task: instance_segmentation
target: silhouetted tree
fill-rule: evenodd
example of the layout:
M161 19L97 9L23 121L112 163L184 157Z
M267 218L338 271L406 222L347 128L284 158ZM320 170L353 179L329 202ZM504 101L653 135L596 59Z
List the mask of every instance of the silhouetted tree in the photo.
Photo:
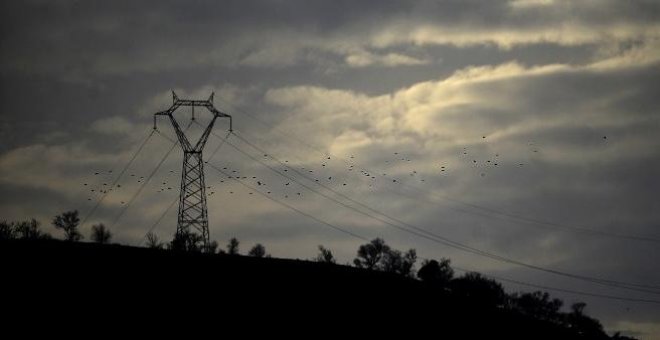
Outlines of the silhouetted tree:
M318 246L319 252L315 260L318 262L329 263L335 264L337 262L336 261L332 253L329 249L327 249L321 245Z
M586 307L586 303L582 302L576 302L571 305L571 314L577 315L581 316L584 315L584 310Z
M512 294L510 298L510 304L512 308L517 310L522 313L542 320L552 321L558 323L562 322L562 316L559 311L563 304L562 300L556 299L550 299L550 295L546 292L536 291L531 293Z
M475 272L469 272L461 277L454 279L450 283L450 287L453 293L467 299L472 303L490 307L496 307L505 305L507 301L507 295L500 283L494 280L484 277L480 274Z
M390 247L384 243L386 242L380 238L376 238L369 243L360 246L357 253L357 258L354 259L354 265L359 268L374 269L380 269L378 266L382 259L384 255L390 251Z
M80 221L78 215L78 210L63 212L61 215L57 215L54 219L52 223L55 228L63 230L65 234L65 239L68 241L78 241L82 239L82 236L78 230L78 225Z
M152 232L148 232L145 237L146 237L146 245L148 248L157 249L162 249L165 245L161 242L156 234Z
M0 240L10 240L16 238L16 235L14 226L14 222L9 222L5 220L1 221L0 222Z
M566 321L568 326L586 338L592 338L605 337L606 335L603 330L601 323L597 320L586 315L584 311L587 303L581 302L571 304L571 312L566 315Z
M389 249L384 252L381 261L381 269L386 272L394 273L409 277L414 277L414 264L417 258L415 249L411 249L404 254L397 250Z
M442 258L439 262L435 260L425 260L422 264L422 266L416 275L423 281L436 285L444 287L448 286L453 277L454 272L450 265L450 259Z
M22 221L13 223L14 225L15 234L18 238L25 239L33 239L48 238L51 236L46 234L42 233L39 227L39 222L34 219L26 221Z
M227 254L232 255L238 255L239 253L239 242L234 236L233 239L232 237L227 245Z
M198 234L193 232L188 231L186 232L177 232L169 245L169 250L181 251L198 252L202 252L202 236Z
M264 246L259 243L257 243L248 253L249 256L257 257L261 258L266 256L266 250Z
M109 243L112 237L112 233L106 228L104 224L100 223L100 224L92 226L92 232L91 237L92 241L93 241L100 244L105 244Z
M206 250L205 248L205 252L211 254L215 254L217 250L218 246L218 242L214 240L212 241L210 241L208 246Z

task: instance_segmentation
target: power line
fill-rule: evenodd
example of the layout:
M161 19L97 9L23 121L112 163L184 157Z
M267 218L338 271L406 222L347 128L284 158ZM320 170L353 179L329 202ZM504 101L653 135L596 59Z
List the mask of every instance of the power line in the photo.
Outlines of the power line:
M530 264L487 252L452 240L404 222L392 217L355 200L347 198L353 202L357 203L380 215L385 217L398 223L396 224L360 210L323 193L317 191L294 178L283 173L252 156L230 143L227 143L231 146L253 160L260 163L279 175L297 183L307 189L349 209L403 231L414 235L423 238L461 250L500 261L554 274L612 287L645 292L645 293L660 294L659 292L648 290L649 289L660 289L654 286L623 282L603 279L569 273ZM421 232L421 233L413 231L401 226L403 225ZM339 194L335 190L325 187L336 194ZM267 154L266 150L260 149L258 150ZM291 169L287 164L280 163ZM318 182L311 182L318 185Z
M513 221L528 224L533 224L547 228L598 236L638 241L660 243L660 239L652 237L640 235L618 233L598 230L579 226L570 225L554 222L546 221L526 216L520 214L516 214L450 197L432 190L415 186L398 181L398 183L414 190L424 192L433 196L488 213L507 218ZM236 111L242 113L286 138L297 141L296 145L302 145L311 150L325 156L329 156L343 160L347 164L351 164L347 159L322 150L314 146L307 141L304 141L289 131L286 133L282 132L280 127L274 126L265 122L253 115L235 106L221 100L220 101L230 106ZM460 212L480 216L485 215L460 209L453 209ZM363 167L358 167L358 169L371 173L382 173ZM430 203L437 204L437 202L430 201ZM393 183L386 182L389 186Z
M150 233L155 229L162 220L171 209L178 200L178 197L175 197L175 198L168 206L163 212L160 216L152 225L149 229L136 245L136 246L140 246L147 236Z
M235 180L246 187L255 191L263 196L288 208L315 220L327 226L333 227L333 225L317 218L285 203L276 200L237 178L233 177L211 164L210 166L224 175ZM585 295L597 297L612 298L621 299L629 301L658 303L658 301L652 300L634 299L596 294L567 290L559 288L546 287L509 279L501 278L502 280L541 288L568 292ZM281 173L270 167L270 169L283 176L292 180L310 190L318 194L321 194L296 180ZM596 283L608 282L613 283L618 283L626 285L635 285L637 284L624 283L622 282L591 278L598 281L590 281ZM341 231L366 241L367 239L358 235L354 234L347 230L339 229ZM249 155L230 143L227 143L246 155ZM365 213L353 207L346 205L344 205L358 212ZM341 204L340 202L323 194L323 196ZM627 286L612 286L619 288L631 288ZM637 285L646 287L657 288L653 286ZM373 210L380 214L387 217L387 216L375 210ZM258 162L264 165L266 163ZM464 246L469 248L469 246L462 245ZM253 157L249 157L255 160ZM417 236L424 237L419 235Z
M230 178L247 188L257 193L275 203L313 220L321 224L363 241L369 241L366 237L357 234L316 217L292 206L276 199L266 194L236 177L229 174L213 164L209 162L211 158L210 156L206 163L213 169L228 178ZM482 275L503 281L526 286L555 291L598 298L611 299L624 301L650 303L660 303L660 301L655 300L631 298L602 294L592 293L581 291L539 285L522 281L486 274ZM165 211L152 227L150 231L156 226L173 204L173 202ZM452 267L458 270L467 272L468 270L456 267ZM221 145L225 144L226 136ZM170 139L163 135L164 138Z
M316 217L279 200L278 200L240 180L236 176L232 176L227 173L214 165L209 163L209 166L225 176L234 180L247 188L252 190L256 192L262 196L274 202L279 205L283 206L298 213L311 219L319 223L327 226L341 232L365 241L369 241L367 237L361 236L346 229L337 226L328 222L322 220Z
M220 144L214 150L206 161L207 162L209 162L215 155L220 149L224 144L226 140L232 133L232 131L228 131L226 135L222 140Z
M210 163L208 163L210 167L226 177L232 179L247 188L276 203L317 222L363 241L369 241L366 237L359 235L337 226L298 209L290 205L280 201L266 194L241 180L235 176L232 176L218 167ZM630 298L603 294L592 293L581 291L539 285L522 281L486 274L482 274L482 275L504 281L521 285L554 291L599 298L619 300L624 301L650 303L658 304L660 301L647 299ZM468 270L456 267L451 267L461 271L468 272Z
M616 300L635 302L640 302L649 303L660 304L659 300L632 298L603 294L594 293L569 289L553 287L526 282L494 275L479 273L482 275L489 278L511 283L519 285L560 292L578 295L588 296L592 297ZM452 270L453 269L464 272L474 272L474 271L465 269L458 267L452 266Z
M112 189L114 189L119 181L127 170L131 165L138 155L143 149L149 140L150 140L154 133L154 130L152 130L139 146L135 152L112 183L111 186L111 190L110 190L106 190L95 204L91 210L85 216L80 224L82 227L88 219L88 218L92 216L94 212L95 212L102 202Z
M178 143L178 141L175 141L167 152L162 158L153 170L130 199L125 206L122 207L122 208L113 221L110 227L112 228L118 221L132 204L136 198L142 191L146 185L153 177L174 149ZM193 121L191 120L186 129L187 130L191 126ZM154 129L158 134L162 136L162 133L158 130Z

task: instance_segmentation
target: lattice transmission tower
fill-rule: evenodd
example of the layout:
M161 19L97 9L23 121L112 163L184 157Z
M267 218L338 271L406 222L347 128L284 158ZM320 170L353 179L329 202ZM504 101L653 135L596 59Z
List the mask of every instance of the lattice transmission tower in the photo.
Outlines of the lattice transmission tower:
M213 104L213 92L207 100L180 99L173 90L173 105L168 109L154 114L154 129L158 129L156 124L158 116L168 116L170 121L177 136L179 144L183 150L184 154L180 190L179 207L175 240L190 241L191 236L197 232L201 239L203 250L208 252L210 244L204 174L204 163L202 155L203 150L217 118L229 118L229 131L232 132L232 117L216 109ZM196 143L192 145L178 123L173 114L179 107L191 107L193 122L195 118L195 107L202 107L207 109L213 116L210 122ZM188 243L182 246L187 247Z

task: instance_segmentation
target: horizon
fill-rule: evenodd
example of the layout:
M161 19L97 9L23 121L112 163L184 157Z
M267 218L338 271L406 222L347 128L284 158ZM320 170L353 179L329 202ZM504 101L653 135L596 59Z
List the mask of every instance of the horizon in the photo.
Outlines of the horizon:
M80 231L88 238L92 225L102 223L112 231L114 243L137 245L151 229L164 241L175 235L183 154L169 120L159 117L158 132L153 132L154 114L172 106L174 91L180 99L206 100L212 93L215 108L232 116L234 133L230 134L228 120L218 119L203 151L210 237L222 246L235 236L243 245L263 244L274 257L308 259L316 255L320 244L333 251L339 263L351 262L359 245L379 237L398 250L416 249L420 259L450 258L457 267L511 280L503 283L508 291L534 291L516 282L635 299L657 300L660 274L656 251L660 238L660 42L660 3L652 1L575 1L552 0L332 2L312 1L263 1L120 3L62 1L53 3L36 1L3 1L0 62L1 83L0 220L39 219L43 230L60 237L50 223L56 214L77 209L83 220ZM617 301L550 291L565 302L586 301L588 313L601 320L609 335L619 330L624 335L660 340L660 307L656 304ZM212 114L195 110L196 121L185 132L195 142ZM192 111L182 107L174 113L181 128L188 126ZM563 274L618 282L608 286Z

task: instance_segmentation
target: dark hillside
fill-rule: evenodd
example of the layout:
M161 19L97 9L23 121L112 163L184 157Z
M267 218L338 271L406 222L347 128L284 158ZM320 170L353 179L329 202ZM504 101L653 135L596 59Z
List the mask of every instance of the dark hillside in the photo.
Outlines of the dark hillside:
M411 329L421 325L441 330L452 338L587 339L554 324L530 318L505 309L484 305L457 296L448 291L436 289L422 282L392 274L337 265L296 260L188 253L122 246L48 240L26 241L13 240L0 242L0 254L3 260L3 291L12 293L9 300L19 307L49 308L48 304L61 303L78 306L93 313L108 307L120 315L148 308L159 314L168 311L197 311L206 306L213 306L207 313L232 310L237 314L250 313L270 320L287 317L297 320L311 320L315 323L338 322L343 327L376 323L397 330Z

